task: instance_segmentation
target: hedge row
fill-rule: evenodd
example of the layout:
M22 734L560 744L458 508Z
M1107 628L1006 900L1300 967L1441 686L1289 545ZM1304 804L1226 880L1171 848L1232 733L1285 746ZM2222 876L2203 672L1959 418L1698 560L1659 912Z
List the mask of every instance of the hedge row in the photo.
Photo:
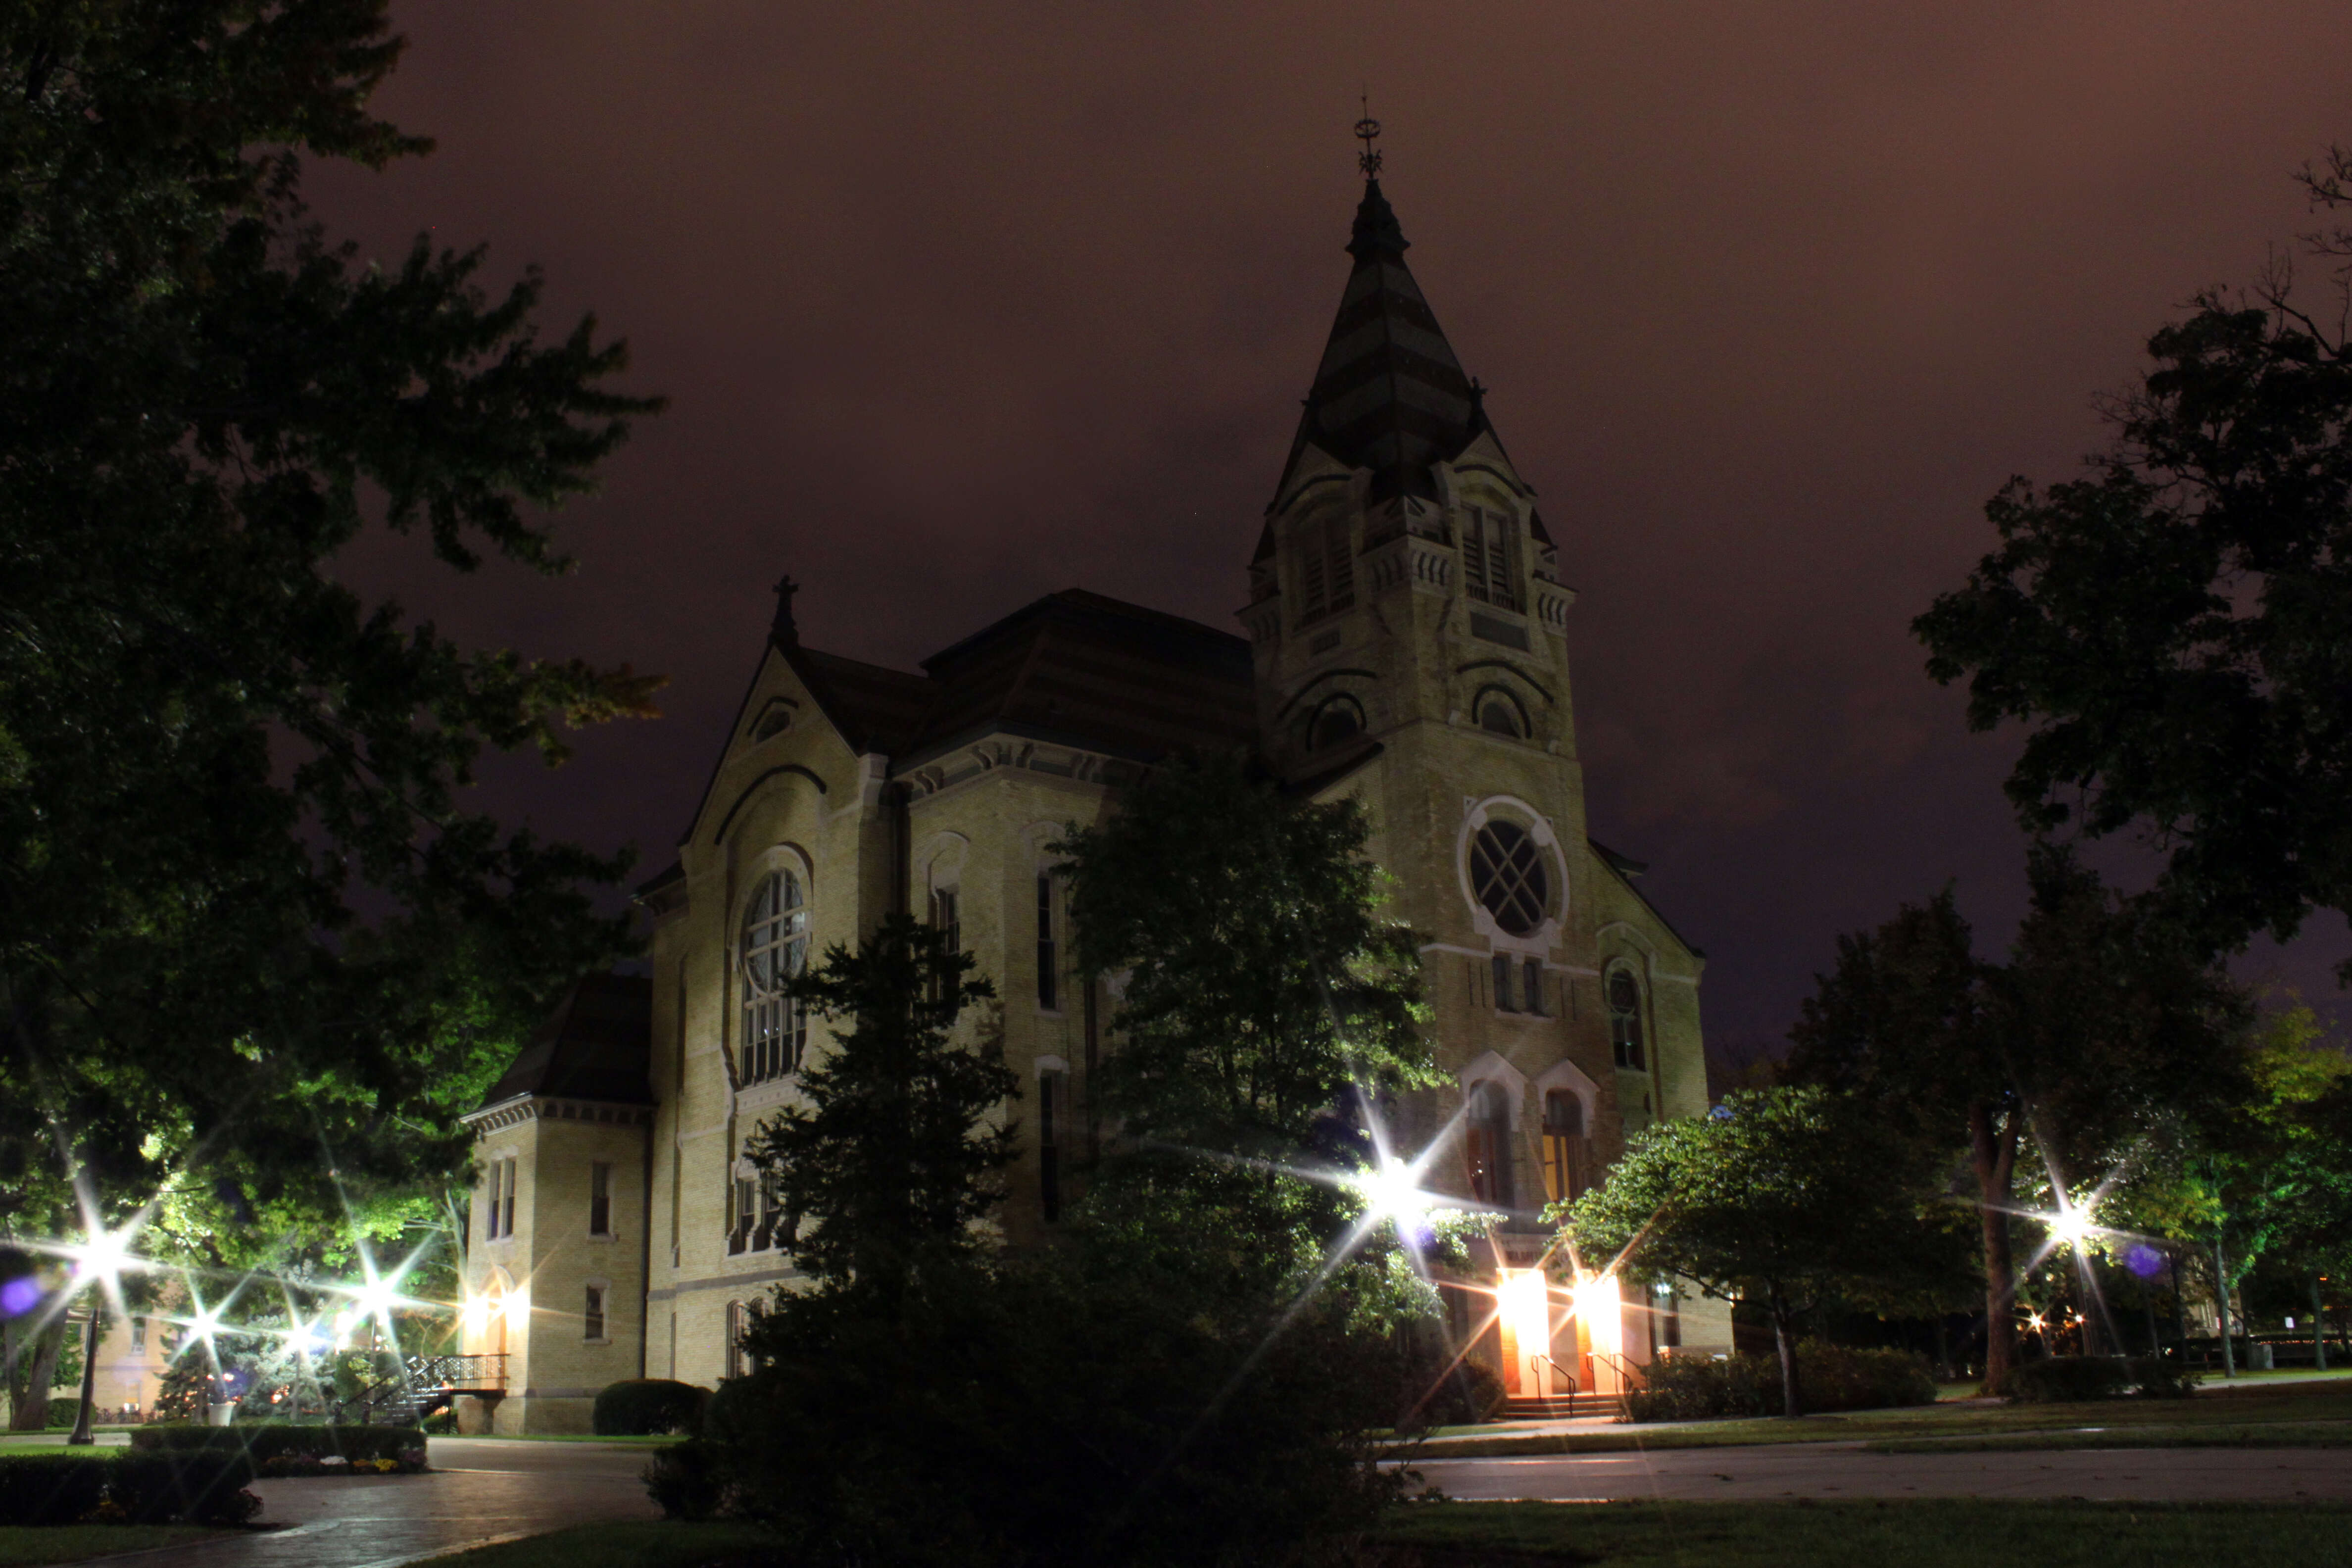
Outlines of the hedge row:
M26 1453L0 1455L0 1525L59 1525L87 1522L243 1524L260 1508L259 1499L244 1488L255 1478L254 1463L242 1453L192 1452L177 1453L116 1450L104 1453Z
M1638 1422L1784 1415L1780 1365L1777 1355L1735 1355L1720 1359L1675 1357L1653 1363L1646 1370L1646 1386L1627 1395L1626 1419ZM1937 1387L1925 1360L1912 1352L1890 1350L1855 1350L1809 1341L1800 1343L1796 1354L1800 1396L1807 1411L1833 1411L1929 1404L1937 1398Z
M637 1436L698 1433L710 1393L698 1386L667 1379L633 1379L608 1384L595 1397L591 1418L593 1433L608 1436Z
M256 1464L268 1466L270 1461L338 1458L354 1464L385 1460L403 1468L423 1468L426 1435L418 1427L257 1423L218 1427L198 1426L151 1425L132 1430L130 1443L136 1449L182 1453L236 1453L248 1456Z

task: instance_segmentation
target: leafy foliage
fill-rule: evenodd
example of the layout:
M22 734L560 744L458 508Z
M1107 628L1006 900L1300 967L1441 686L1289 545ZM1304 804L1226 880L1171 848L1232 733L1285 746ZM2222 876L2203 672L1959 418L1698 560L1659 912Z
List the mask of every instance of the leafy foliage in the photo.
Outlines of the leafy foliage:
M1645 1422L1785 1415L1783 1373L1776 1358L1744 1353L1719 1358L1672 1357L1654 1361L1645 1371L1644 1385L1626 1395L1627 1419ZM1937 1389L1925 1361L1914 1352L1889 1349L1854 1350L1807 1339L1795 1347L1798 1380L1810 1409L1817 1412L1879 1408L1933 1404Z
M1790 1415L1803 1412L1794 1331L1801 1313L1831 1298L1863 1300L1902 1293L1906 1286L1936 1278L1954 1250L1930 1171L1920 1168L1916 1147L1859 1108L1819 1088L1735 1091L1708 1117L1670 1120L1636 1132L1603 1185L1550 1211L1586 1258L1621 1258L1631 1270L1685 1277L1711 1296L1762 1304L1774 1323L1781 1360L1784 1406Z
M1937 681L1969 680L1971 727L2023 721L2027 742L2006 786L2024 822L2037 833L2070 822L2096 836L2137 825L2168 850L2163 889L2206 946L2231 949L2258 930L2291 939L2310 908L2352 909L2352 842L2342 804L2352 788L2352 344L2295 304L2291 272L2281 267L2249 299L2203 292L2191 315L2154 333L2140 385L2108 408L2115 439L2085 478L2040 489L2020 478L1988 503L2000 546L1914 623ZM2341 151L2303 180L2318 205L2352 204L2352 163ZM2352 254L2341 234L2316 243L2325 255Z
M1878 930L1840 938L1837 967L1820 980L1792 1031L1791 1078L1859 1096L1876 1118L1938 1151L1966 1148L1979 1203L1988 1322L1987 1384L1997 1386L2017 1356L2012 1310L2018 1287L2011 1214L2019 1203L2021 1154L2032 1150L2069 1199L2215 1121L2227 1111L2238 1042L2250 1016L2249 998L2153 905L2116 898L2063 848L2036 845L2028 865L2032 900L2006 965L1979 960L1948 888L1926 904L1906 907Z
M171 1184L180 1242L199 1249L454 1173L465 1150L453 1121L563 983L625 949L625 925L592 901L624 863L506 829L460 803L483 748L565 753L560 727L644 712L653 683L626 672L464 647L341 581L338 553L371 527L425 536L438 561L465 571L493 556L545 573L565 565L537 510L580 493L651 401L604 389L625 360L589 322L542 341L535 271L492 298L481 251L436 252L424 238L387 270L330 241L298 200L303 154L381 165L429 145L370 115L366 104L400 55L380 0L130 0L114 5L0 7L0 1217L37 1232L68 1223L68 1176L87 1177L110 1219Z
M850 1022L850 1030L800 1079L803 1104L787 1105L748 1142L751 1157L774 1181L792 1226L786 1243L798 1265L833 1289L864 1290L887 1304L922 1258L968 1253L979 1241L974 1226L1003 1197L999 1173L1014 1155L1016 1130L1009 1120L989 1121L992 1112L1018 1095L1018 1079L1002 1063L1001 1042L967 1011L994 996L992 984L973 974L971 955L948 949L945 932L894 913L855 952L836 943L817 968L793 980L790 991L821 1018Z

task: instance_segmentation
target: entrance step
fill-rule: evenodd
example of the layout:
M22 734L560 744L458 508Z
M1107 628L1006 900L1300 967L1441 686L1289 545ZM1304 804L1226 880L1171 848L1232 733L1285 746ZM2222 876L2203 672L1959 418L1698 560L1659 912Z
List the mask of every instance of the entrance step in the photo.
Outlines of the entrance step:
M1623 1408L1622 1399L1616 1395L1581 1394L1544 1397L1509 1397L1496 1411L1496 1420L1553 1420L1621 1415Z

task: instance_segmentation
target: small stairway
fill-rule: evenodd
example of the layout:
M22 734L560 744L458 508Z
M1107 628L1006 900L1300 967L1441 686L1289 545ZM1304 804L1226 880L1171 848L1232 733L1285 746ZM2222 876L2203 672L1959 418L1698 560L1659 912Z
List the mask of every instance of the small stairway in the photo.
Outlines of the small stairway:
M1596 1394L1547 1396L1514 1396L1506 1399L1495 1412L1494 1420L1551 1420L1590 1418L1614 1418L1622 1415L1622 1401L1619 1396Z

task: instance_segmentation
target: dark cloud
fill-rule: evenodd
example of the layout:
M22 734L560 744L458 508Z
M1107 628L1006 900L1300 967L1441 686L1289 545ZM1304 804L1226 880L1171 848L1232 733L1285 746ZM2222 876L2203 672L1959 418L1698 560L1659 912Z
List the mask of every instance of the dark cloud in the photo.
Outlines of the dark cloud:
M1422 281L1563 545L1596 831L1654 863L1654 896L1714 957L1706 995L1713 1029L1743 1039L1779 1033L1834 936L1957 876L1989 937L2005 936L2019 900L2018 852L1998 790L2004 745L1961 734L1957 700L1926 682L1906 622L1986 546L1980 503L2012 471L2058 477L2100 438L2091 396L2130 377L2145 334L2201 284L2246 279L2306 221L2286 174L2332 136L2351 136L2335 6L2044 5L951 5L417 2L395 9L414 48L382 104L441 151L383 176L322 171L313 193L331 223L387 252L418 230L547 267L557 317L593 308L635 348L634 383L675 401L612 466L606 494L561 520L582 570L554 585L498 573L452 585L402 548L371 546L351 568L466 634L668 671L667 721L592 736L563 774L498 769L489 794L548 828L667 856L757 647L775 575L796 574L804 634L818 646L902 664L1043 592L1077 584L1229 626L1260 515L1343 279L1359 85L1388 127L1388 179ZM2263 962L2312 984L2342 942L2332 938Z

